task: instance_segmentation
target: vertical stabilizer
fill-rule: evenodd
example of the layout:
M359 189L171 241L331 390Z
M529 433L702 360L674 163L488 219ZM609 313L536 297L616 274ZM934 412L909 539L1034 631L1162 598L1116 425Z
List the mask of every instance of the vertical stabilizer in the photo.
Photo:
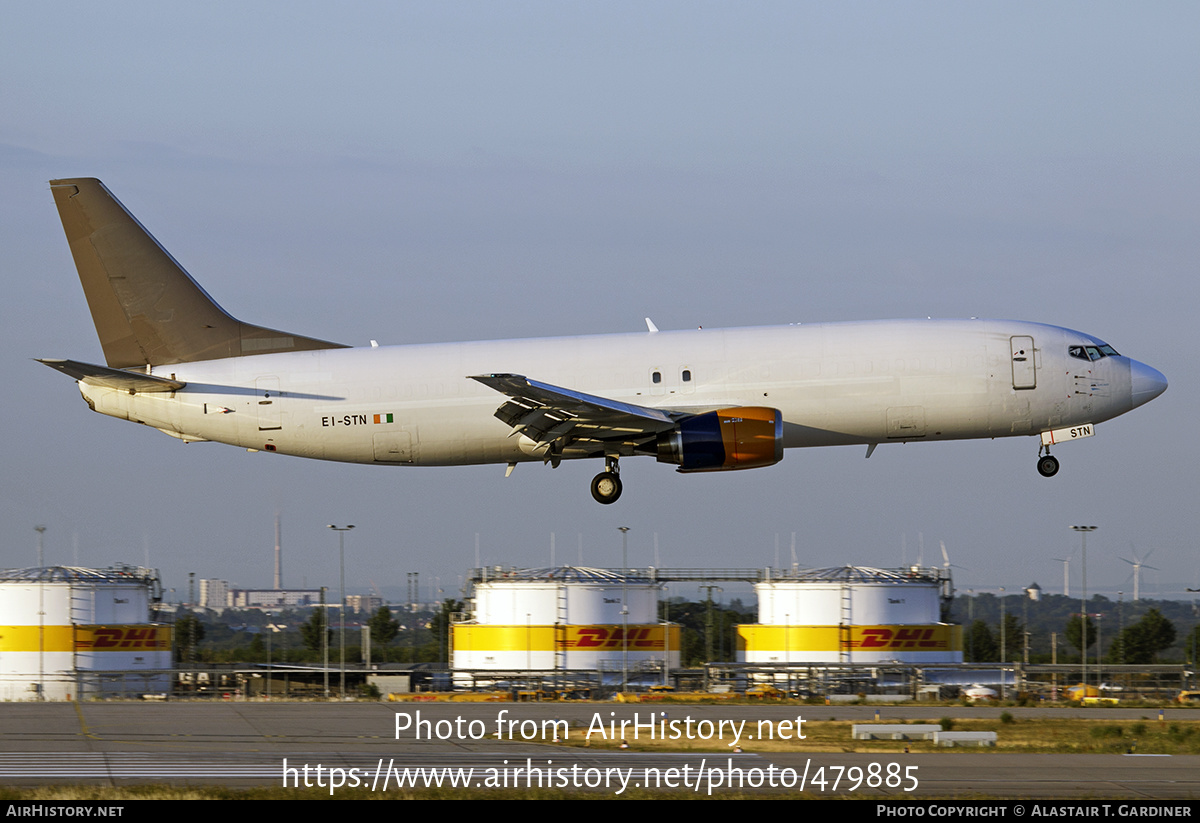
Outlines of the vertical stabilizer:
M49 181L108 366L115 368L130 368L272 353L345 347L339 344L268 329L244 323L226 313L97 179L83 178Z

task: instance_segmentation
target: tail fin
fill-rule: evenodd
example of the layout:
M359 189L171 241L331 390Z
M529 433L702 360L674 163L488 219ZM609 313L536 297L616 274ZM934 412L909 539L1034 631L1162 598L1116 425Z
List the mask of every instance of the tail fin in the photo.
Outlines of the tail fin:
M211 298L97 179L83 178L49 181L108 366L119 369L272 353L346 347L341 344L293 335L244 323L230 316Z

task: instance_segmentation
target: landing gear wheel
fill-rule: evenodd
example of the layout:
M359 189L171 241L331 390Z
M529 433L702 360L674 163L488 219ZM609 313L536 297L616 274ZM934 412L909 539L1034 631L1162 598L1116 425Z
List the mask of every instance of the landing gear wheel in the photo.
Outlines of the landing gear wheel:
M1054 457L1049 454L1039 458L1037 466L1038 472L1044 477L1052 477L1059 471L1059 461Z
M606 470L595 476L591 483L591 494L596 501L602 504L610 504L615 502L620 496L622 492L622 484L617 474Z

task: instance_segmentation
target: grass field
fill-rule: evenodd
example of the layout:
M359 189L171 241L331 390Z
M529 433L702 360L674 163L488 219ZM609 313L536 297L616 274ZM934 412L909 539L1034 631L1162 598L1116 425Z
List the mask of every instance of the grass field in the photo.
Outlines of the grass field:
M996 748L937 748L932 741L864 741L851 739L852 722L806 719L803 727L806 739L795 741L756 740L743 742L741 747L748 752L903 752L907 746L910 752L934 751L984 754L998 751L1036 753L1122 753L1133 751L1143 754L1200 754L1200 720L1159 722L1148 717L1134 721L1118 721L1095 719L1038 719L1016 718L1006 713L994 720L954 718L951 709L941 720L888 718L888 724L914 723L919 724L940 723L946 731L995 731L998 737ZM726 752L730 749L723 743L681 740L650 740L644 735L627 741L633 751ZM567 745L606 749L618 748L620 742L593 737L587 744L577 739L573 738Z

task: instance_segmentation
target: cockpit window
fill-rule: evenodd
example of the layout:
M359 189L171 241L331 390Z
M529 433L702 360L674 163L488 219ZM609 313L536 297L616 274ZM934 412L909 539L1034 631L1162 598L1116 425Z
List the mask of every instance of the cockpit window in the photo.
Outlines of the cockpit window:
M1070 346L1067 353L1072 357L1083 360L1091 361L1095 361L1108 356L1119 356L1114 348L1106 344L1102 344L1098 346Z

